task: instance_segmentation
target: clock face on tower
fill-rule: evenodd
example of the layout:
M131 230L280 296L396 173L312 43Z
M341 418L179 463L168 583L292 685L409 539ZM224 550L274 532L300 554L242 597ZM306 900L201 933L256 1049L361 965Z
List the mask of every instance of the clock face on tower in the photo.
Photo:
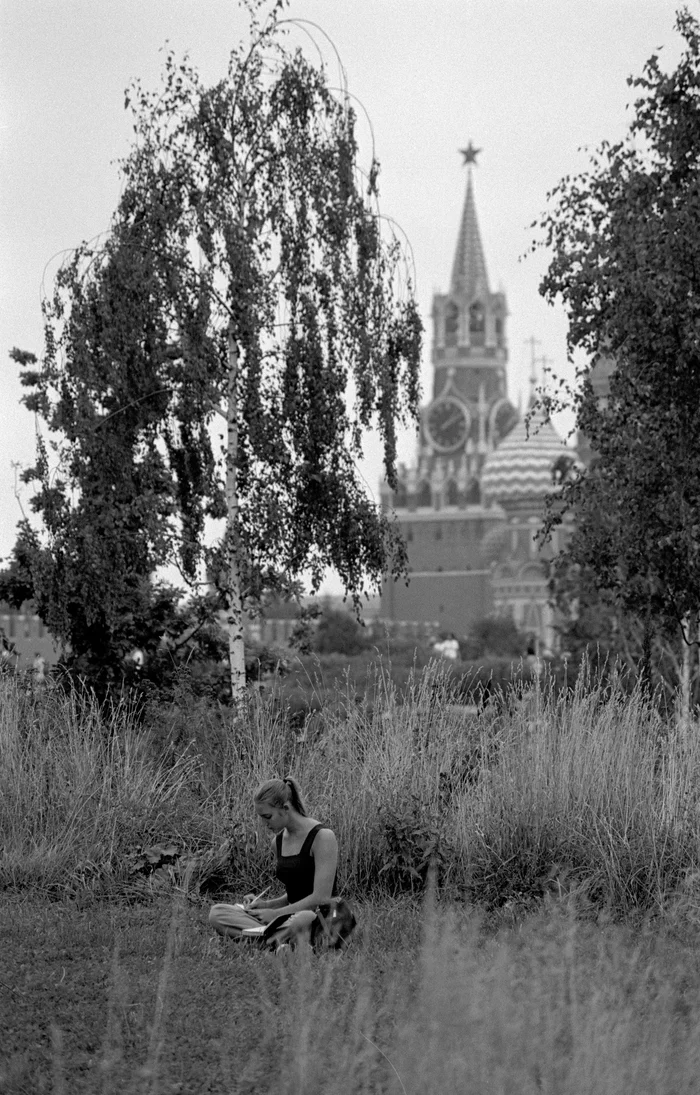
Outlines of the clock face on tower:
M440 452L451 452L463 445L467 437L469 426L469 416L467 408L455 398L445 397L435 401L427 410L424 422L428 439L435 449Z

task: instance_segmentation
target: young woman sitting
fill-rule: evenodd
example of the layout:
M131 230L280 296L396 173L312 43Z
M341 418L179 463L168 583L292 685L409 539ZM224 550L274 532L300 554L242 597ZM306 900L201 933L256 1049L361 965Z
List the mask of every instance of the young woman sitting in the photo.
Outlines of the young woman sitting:
M239 938L243 930L257 923L265 925L284 917L284 922L275 933L275 943L306 941L312 943L321 930L329 936L328 946L338 945L329 932L329 919L347 921L336 925L336 935L346 938L354 928L354 918L344 905L340 918L338 906L332 901L336 894L338 847L334 832L307 814L298 785L292 777L265 781L255 793L254 802L256 813L273 837L276 853L276 877L285 888L285 896L269 899L246 897L241 905L215 904L210 911L209 923L220 934Z

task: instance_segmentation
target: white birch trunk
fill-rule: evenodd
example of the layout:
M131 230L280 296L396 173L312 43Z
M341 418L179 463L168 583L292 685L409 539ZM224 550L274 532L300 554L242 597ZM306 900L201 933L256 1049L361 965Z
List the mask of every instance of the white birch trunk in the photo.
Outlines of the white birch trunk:
M680 723L684 741L687 740L690 724L690 705L692 660L693 644L696 636L693 617L688 613L682 621L683 641L683 651L681 672Z
M228 373L227 396L226 503L227 508L224 555L227 567L226 586L226 614L228 634L231 688L234 703L241 699L245 690L245 659L243 629L243 616L239 559L237 477L238 437L237 381L238 377L238 346L229 328L228 343Z

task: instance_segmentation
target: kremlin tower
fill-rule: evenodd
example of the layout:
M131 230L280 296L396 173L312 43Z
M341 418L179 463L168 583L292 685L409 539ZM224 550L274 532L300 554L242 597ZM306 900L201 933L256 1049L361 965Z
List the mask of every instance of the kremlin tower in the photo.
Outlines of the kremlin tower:
M410 583L390 582L384 586L380 615L385 620L414 631L420 629L464 636L476 620L493 613L510 614L521 629L530 633L539 652L552 649L555 641L545 568L534 538L541 522L544 497L553 487L553 467L568 451L550 423L521 421L507 394L506 296L501 292L491 292L476 212L473 171L478 151L470 144L462 153L467 170L467 184L448 293L434 295L432 310L432 399L422 410L416 458L411 467L400 467L397 492L382 486L382 503L395 511L407 544Z

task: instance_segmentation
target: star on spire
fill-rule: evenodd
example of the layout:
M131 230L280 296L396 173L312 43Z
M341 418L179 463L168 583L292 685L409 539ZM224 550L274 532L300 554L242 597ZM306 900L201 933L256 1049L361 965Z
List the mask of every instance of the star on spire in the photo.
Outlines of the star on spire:
M476 158L482 150L473 146L471 139L470 139L468 147L459 150L463 157L463 166L476 164Z
M469 305L476 300L486 301L489 293L488 279L475 208L472 166L479 151L470 143L469 148L461 150L468 168L466 191L451 280L451 293L455 300L466 299Z

